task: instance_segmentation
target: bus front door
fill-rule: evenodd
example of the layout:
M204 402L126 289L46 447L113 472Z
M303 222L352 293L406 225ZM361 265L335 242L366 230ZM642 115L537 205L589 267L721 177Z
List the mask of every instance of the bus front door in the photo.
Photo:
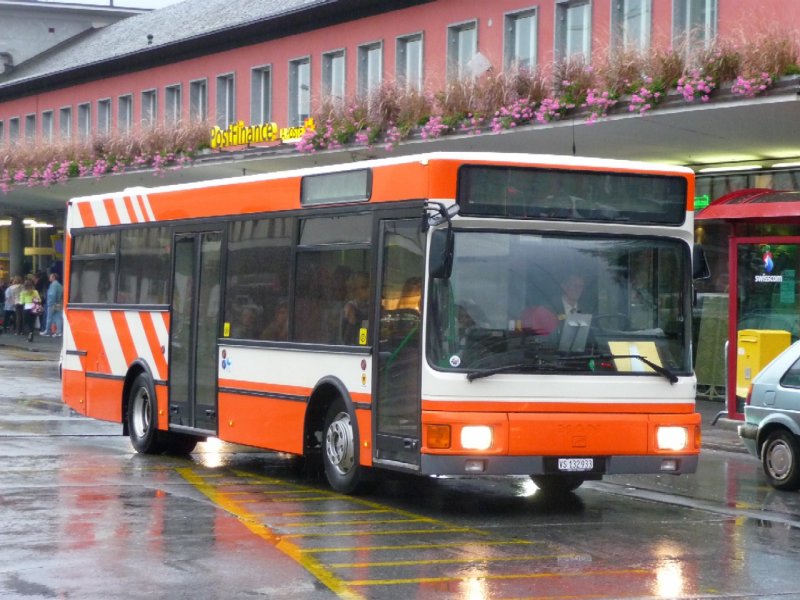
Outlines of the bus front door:
M418 466L420 453L421 409L420 401L422 281L424 270L424 236L420 230L420 218L393 221L382 221L381 246L382 250L379 313L379 327L375 361L377 365L376 390L374 397L375 460Z
M216 367L217 361L216 343L219 329L221 230L176 234L174 244L175 261L172 284L172 303L169 363L169 424L176 429L183 427L217 433Z

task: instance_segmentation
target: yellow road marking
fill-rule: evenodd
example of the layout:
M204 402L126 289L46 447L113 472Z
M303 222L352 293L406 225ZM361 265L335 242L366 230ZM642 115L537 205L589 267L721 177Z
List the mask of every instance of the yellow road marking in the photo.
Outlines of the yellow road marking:
M557 573L553 572L543 573L526 573L501 575L482 574L479 579L484 580L540 579L562 577L587 577L629 575L647 575L651 573L644 569L626 569L628 570L586 571L578 572L574 571ZM442 583L463 581L464 577L458 576L432 577L397 579L355 580L349 581L348 585L361 587L385 585L398 585L428 583Z
M318 522L310 522L288 523L280 525L283 527L295 527L299 528L306 527L326 527L346 525L371 525L384 524L411 523L428 522L423 518L414 519L404 518L402 519L370 520L353 520Z
M219 492L209 485L190 468L181 468L177 470L180 475L222 509L236 516L248 530L270 543L277 549L291 558L341 598L348 600L363 600L363 596L349 589L347 584L316 560L301 552L297 546L274 534L270 528L266 526L224 494Z
M274 516L292 517L307 516L337 515L354 514L372 514L392 512L392 509L358 509L354 510L334 510L312 511L274 513Z
M386 561L351 563L329 563L328 567L341 569L354 568L411 566L437 564L460 564L464 563L473 564L478 564L494 562L533 561L560 559L573 559L579 557L579 555L573 554L555 554L551 555L529 555L502 557L477 557L473 556L461 558L435 559L408 560Z
M367 546L358 546L323 548L313 549L315 548L302 549L301 552L306 553L318 553L353 552L395 550L430 549L447 548L451 548L456 544L452 543L436 543L434 544L411 544L389 545ZM458 545L462 546L467 543L472 543L479 544L483 546L508 545L525 545L544 544L544 542L533 542L525 540L492 541L488 540L478 540L471 542L461 540Z
M353 537L366 536L389 535L429 534L450 533L472 533L473 531L468 528L440 528L436 529L397 530L365 531L326 532L315 533L293 534L286 534L281 537L286 538L291 538L293 539L315 537Z

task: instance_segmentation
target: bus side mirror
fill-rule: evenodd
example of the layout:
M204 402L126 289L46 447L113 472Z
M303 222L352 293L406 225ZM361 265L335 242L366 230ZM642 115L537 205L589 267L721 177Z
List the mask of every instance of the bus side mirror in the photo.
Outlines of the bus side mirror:
M446 229L441 229L435 230L432 234L430 248L430 276L437 279L448 279L452 271L454 238L452 232L449 227Z
M695 244L693 247L692 257L693 273L693 280L700 280L709 279L711 275L710 271L703 247L699 244Z

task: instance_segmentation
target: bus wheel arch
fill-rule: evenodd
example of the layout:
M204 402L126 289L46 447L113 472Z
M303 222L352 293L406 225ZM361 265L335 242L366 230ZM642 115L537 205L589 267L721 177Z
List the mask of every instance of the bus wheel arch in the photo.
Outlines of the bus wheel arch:
M126 410L124 417L127 424L128 434L132 445L137 452L148 454L158 454L164 451L163 438L158 430L157 423L158 408L153 380L145 370L140 370L133 379L125 395L127 399Z
M305 431L305 453L318 455L326 477L331 487L337 492L350 494L366 491L370 480L370 469L360 464L359 456L360 440L354 405L344 385L337 379L331 378L320 381L311 396L306 414Z
M135 381L139 375L143 374L148 377L153 381L151 373L144 363L136 361L129 368L124 380L121 401L121 419L123 426L123 435L127 436L130 434L128 417L129 411L129 405L131 398L131 390Z

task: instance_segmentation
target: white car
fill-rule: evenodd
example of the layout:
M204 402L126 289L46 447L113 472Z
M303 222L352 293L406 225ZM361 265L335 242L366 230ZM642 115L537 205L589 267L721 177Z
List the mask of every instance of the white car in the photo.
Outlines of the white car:
M745 405L745 423L739 426L738 433L748 451L761 460L768 482L775 488L781 490L800 490L800 341L793 344L766 366L754 379L751 385Z

